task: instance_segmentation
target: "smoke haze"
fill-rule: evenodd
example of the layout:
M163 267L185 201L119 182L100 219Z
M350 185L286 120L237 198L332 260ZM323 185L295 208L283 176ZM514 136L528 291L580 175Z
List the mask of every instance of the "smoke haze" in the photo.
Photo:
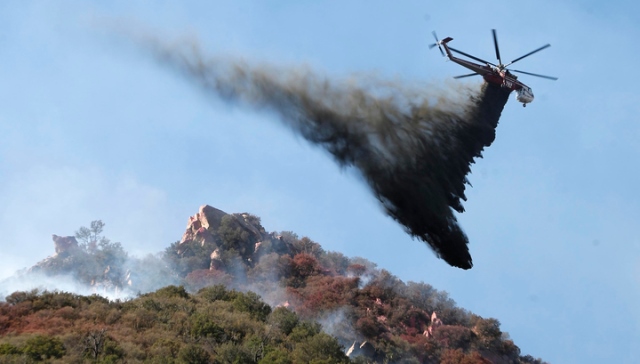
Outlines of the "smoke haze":
M188 79L222 100L276 113L285 124L310 142L327 150L341 166L356 168L390 217L401 223L410 235L428 244L437 255L453 266L465 269L473 267L467 237L457 222L454 212L463 212L462 200L466 200L465 191L470 165L495 138L495 127L510 93L497 86L486 84L474 91L460 87L446 89L433 87L413 87L372 77L355 77L344 80L331 80L303 67L289 68L253 64L239 59L205 56L197 42L185 42L177 46L147 38L139 43L162 62L179 70Z

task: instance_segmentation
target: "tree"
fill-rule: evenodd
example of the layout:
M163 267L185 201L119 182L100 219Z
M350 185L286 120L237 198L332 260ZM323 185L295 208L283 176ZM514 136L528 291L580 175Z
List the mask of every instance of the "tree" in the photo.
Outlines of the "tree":
M103 348L103 356L100 363L120 363L122 358L125 356L124 350L120 347L116 341L109 337L106 338Z
M250 351L245 347L240 345L236 345L231 342L227 342L216 348L216 363L245 364L251 364L255 363L254 359Z
M253 318L264 322L268 316L271 312L271 307L267 304L263 302L259 295L253 292L249 291L245 293L238 293L236 297L232 300L233 306L240 311L249 313Z
M497 345L501 342L502 334L500 327L500 322L496 319L492 318L486 319L480 318L475 325L474 331L479 337L480 344L484 348L492 348Z
M238 251L242 254L246 253L246 249L252 248L255 243L255 239L251 239L251 234L241 226L236 217L232 215L225 215L221 220L220 226L217 231L217 233L221 240L222 248L226 250L234 249Z
M314 256L304 253L299 253L292 258L289 271L291 275L289 281L289 285L297 288L300 287L304 287L306 283L305 281L308 277L319 274L322 270L320 264Z
M100 330L92 331L88 332L84 339L85 351L86 355L96 360L103 351L104 345L107 338L107 330L108 329L104 328Z
M268 322L279 329L284 335L289 335L293 329L297 326L299 320L296 314L288 309L284 307L278 307L274 309L269 318Z
M301 342L307 338L314 336L321 332L321 325L316 322L307 321L303 321L298 323L293 329L289 336L289 340L296 342Z
M491 362L483 357L478 353L476 352L465 354L462 349L446 349L443 353L440 360L440 364L490 364Z
M297 363L348 363L349 359L345 354L342 346L338 343L336 339L324 333L320 333L308 338L296 345L296 346L292 353L293 362Z
M190 328L189 332L192 338L196 341L204 337L210 337L216 342L220 343L226 340L226 335L223 328L218 325L211 320L208 316L202 313L197 312L189 317L189 324Z
M101 235L102 232L105 225L101 220L95 220L90 223L90 228L84 227L80 227L78 231L75 232L75 236L80 242L81 247L90 252L97 249L99 243L108 242L107 238Z
M65 355L66 351L61 340L55 337L50 337L42 335L37 335L27 340L27 341L23 350L24 353L33 360L36 361L46 360L52 358L60 358Z
M201 347L197 345L193 344L189 344L180 349L178 356L178 363L183 364L207 364L211 362L209 353L208 353Z
M5 300L8 304L12 305L16 305L20 303L29 301L33 301L38 298L39 289L33 289L30 291L18 291L14 292L6 297Z
M169 285L156 291L153 295L157 297L172 298L178 298L187 299L191 296L187 292L184 286Z
M261 364L291 364L292 362L290 358L290 353L284 349L280 348L276 348L268 352L258 363Z
M57 273L61 273L70 272L74 274L83 282L93 284L93 282L107 281L118 287L123 287L125 277L124 275L125 271L124 266L128 258L128 256L119 242L112 243L109 239L102 235L105 224L100 220L95 220L90 223L90 228L82 227L75 233L76 238L79 242L80 252L72 257L72 259L59 262L60 266L53 267Z
M212 302L217 300L228 301L230 298L230 291L227 290L224 285L214 285L212 286L206 287L199 290L197 294L198 296L207 301Z

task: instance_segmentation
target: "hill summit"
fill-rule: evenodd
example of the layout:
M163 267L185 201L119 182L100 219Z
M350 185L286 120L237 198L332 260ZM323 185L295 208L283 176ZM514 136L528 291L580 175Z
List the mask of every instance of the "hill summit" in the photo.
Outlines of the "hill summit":
M0 304L0 357L5 362L23 362L26 358L78 363L88 359L102 362L203 363L341 363L543 363L540 359L521 355L520 350L500 328L499 320L480 317L456 306L448 294L425 283L403 282L389 272L362 258L348 258L340 253L326 251L317 243L306 237L299 238L294 232L267 232L258 217L248 213L229 214L205 204L189 220L183 236L160 253L141 258L130 257L119 243L113 243L102 235L104 223L95 221L68 237L53 235L55 254L0 285L54 278L58 282L69 279L84 290L84 295L59 291L25 290L8 293Z

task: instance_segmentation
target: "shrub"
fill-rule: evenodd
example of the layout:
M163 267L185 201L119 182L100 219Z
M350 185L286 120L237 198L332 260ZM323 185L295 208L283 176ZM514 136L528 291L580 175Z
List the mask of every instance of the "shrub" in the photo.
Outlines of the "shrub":
M290 358L290 354L285 350L281 348L277 348L270 351L257 363L260 364L291 364L292 362Z
M0 356L8 355L21 354L22 352L19 348L15 346L8 343L1 343L0 346Z
M61 340L57 338L40 335L38 335L28 339L22 352L35 361L45 360L51 358L61 358L65 353L65 349Z
M163 297L168 298L175 297L187 299L190 297L186 290L185 290L184 286L179 286L171 285L160 289L156 291L153 295L159 297Z

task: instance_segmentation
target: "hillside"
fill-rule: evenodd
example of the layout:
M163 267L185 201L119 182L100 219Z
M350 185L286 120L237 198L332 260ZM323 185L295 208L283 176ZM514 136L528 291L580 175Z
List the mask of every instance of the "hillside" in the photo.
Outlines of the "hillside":
M480 317L456 306L446 293L424 283L403 282L389 272L362 258L348 258L338 252L325 252L318 243L290 232L266 232L258 217L248 214L229 214L209 206L203 206L189 221L182 239L172 244L161 254L139 258L129 257L119 243L113 243L102 235L104 223L95 220L89 228L80 228L74 237L53 236L56 253L10 280L14 283L51 277L61 280L70 279L85 288L88 295L33 290L9 293L0 304L0 362L21 362L45 359L51 362L202 363L341 363L543 363L540 359L521 355L519 348L500 329L499 320Z

